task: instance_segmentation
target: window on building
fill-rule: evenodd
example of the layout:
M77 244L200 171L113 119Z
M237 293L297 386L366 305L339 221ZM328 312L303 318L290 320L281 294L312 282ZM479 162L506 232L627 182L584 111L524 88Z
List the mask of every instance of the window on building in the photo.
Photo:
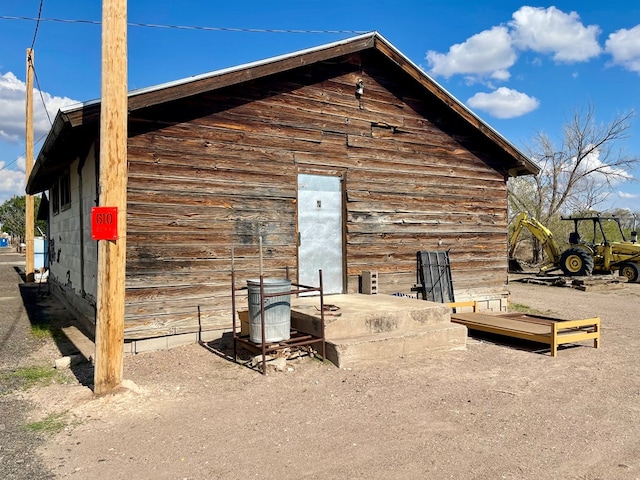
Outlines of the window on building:
M51 190L51 199L52 211L54 215L58 215L59 211L60 204L59 187L57 180L52 187Z
M60 206L63 211L71 207L71 192L70 175L70 171L67 169L61 177L59 181L60 201Z
M52 211L54 215L58 214L61 210L69 209L71 205L71 192L70 171L67 169L51 188L51 199Z

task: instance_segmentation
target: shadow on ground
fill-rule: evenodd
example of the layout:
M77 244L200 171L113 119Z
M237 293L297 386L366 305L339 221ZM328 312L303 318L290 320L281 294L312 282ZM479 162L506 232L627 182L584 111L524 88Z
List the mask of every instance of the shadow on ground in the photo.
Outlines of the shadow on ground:
M76 358L80 353L76 346L64 335L62 328L73 326L84 331L85 335L92 337L82 326L72 314L51 295L49 284L29 283L21 283L19 287L22 300L30 322L33 327L43 330L48 330L58 349L61 357L72 356ZM79 383L93 389L94 367L90 362L86 360L71 364L71 370Z
M262 353L255 351L249 351L239 344L235 350L233 336L231 332L223 333L221 338L209 342L199 341L200 346L211 353L232 363L236 363L258 373L262 373ZM306 357L311 358L317 357L317 353L309 346L282 348L283 349L265 354L265 366L277 370L284 370L287 366L287 362L299 360Z
M469 337L477 341L489 343L514 349L544 355L550 355L551 350L550 347L537 342L496 334L474 330L470 330ZM570 349L581 347L583 345L575 344L562 344L557 347L559 352Z

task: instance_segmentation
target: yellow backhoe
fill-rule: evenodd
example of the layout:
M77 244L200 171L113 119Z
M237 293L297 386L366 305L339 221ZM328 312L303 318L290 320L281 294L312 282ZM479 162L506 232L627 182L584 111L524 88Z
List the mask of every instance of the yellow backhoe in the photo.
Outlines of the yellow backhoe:
M527 228L540 243L547 256L548 260L539 270L544 273L560 268L566 276L585 276L593 273L608 274L616 270L630 282L637 282L640 276L640 246L637 242L637 233L634 228L628 241L625 236L618 217L602 217L598 215L579 217L563 217L562 220L574 221L574 231L569 234L569 247L562 252L555 240L551 231L537 220L526 212L521 212L514 221L514 230L510 237L509 261L510 269L520 266L513 257L518 238L523 228ZM616 235L620 237L622 241L610 241L602 222L614 222ZM583 240L580 233L585 222L590 223L589 234L593 236L587 241ZM609 237L614 229L609 229Z

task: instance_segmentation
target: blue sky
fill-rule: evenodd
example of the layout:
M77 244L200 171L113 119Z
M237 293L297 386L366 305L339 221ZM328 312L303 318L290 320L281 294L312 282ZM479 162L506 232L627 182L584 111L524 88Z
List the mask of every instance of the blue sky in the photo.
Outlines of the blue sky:
M129 23L267 30L377 31L516 146L522 148L540 131L559 141L563 124L578 110L593 105L598 122L606 123L621 113L633 110L640 115L640 2L634 0L530 2L445 0L347 1L322 0L217 2L209 0L182 1L129 0L128 17ZM131 26L128 33L129 89L145 87L327 43L356 35L352 33L286 33L176 29ZM90 23L41 21L34 46L36 71L44 102L35 94L35 140L46 134L50 126L44 104L52 120L59 106L100 97L100 26ZM0 204L15 194L24 194L24 129L25 51L33 42L36 22L7 17L37 17L41 0L0 0ZM101 2L81 0L43 0L43 19L101 21ZM640 211L640 183L627 182L617 185L606 206ZM640 157L640 118L636 118L622 147L631 155ZM627 173L640 179L640 168Z

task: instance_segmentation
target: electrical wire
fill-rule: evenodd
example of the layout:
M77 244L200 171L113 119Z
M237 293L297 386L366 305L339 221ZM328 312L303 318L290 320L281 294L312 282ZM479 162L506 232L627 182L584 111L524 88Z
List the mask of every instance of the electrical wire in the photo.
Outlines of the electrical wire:
M19 155L16 159L11 162L6 164L1 167L0 166L0 171L7 169L12 165L16 164L19 159L25 155L26 155L26 152L22 153L24 154Z
M13 165L17 163L20 159L26 155L26 151L25 151L14 160L0 167L0 171L4 170ZM42 135L35 143L35 145L39 144L48 134L47 132L46 134Z
M46 114L50 124L52 127L52 123L43 95L42 90L40 86L38 77L36 71L34 62L33 58L30 54L29 57L30 65L33 70L34 76L36 81L39 94ZM38 15L36 22L33 39L31 44L30 51L33 51L36 41L41 20L41 16L43 7L44 0L40 0ZM14 164L23 156L26 155L26 152L20 156L13 161L8 164L2 166L1 171ZM38 144L46 135L44 135L34 143Z
M39 26L41 20L41 16L43 5L43 0L40 0L40 3L38 15L36 22L36 25L33 38L32 43L30 48L33 49L35 44L38 32Z
M300 34L304 33L313 34L359 34L367 32L354 30L302 30L280 29L262 29L215 27L191 26L138 23L137 23L128 23L128 26L138 27L155 28L187 30L214 31L237 32L260 33L293 33ZM41 0L37 18L20 16L0 16L0 20L17 20L36 21L36 26L31 47L32 50L36 41L39 26L40 22L78 23L82 24L101 25L101 21L74 19L42 18L41 16L44 0ZM45 103L33 60L31 59L38 91L50 124L53 125Z
M353 30L314 30L292 29L265 29L243 28L219 27L191 26L141 23L128 23L127 25L133 27L159 28L168 29L190 30L211 31L239 32L252 33L283 33L306 34L360 34L367 33L367 31ZM0 20L19 20L43 22L72 23L96 25L101 25L101 21L77 19L39 18L19 16L0 16Z
M43 96L42 90L40 86L37 74L35 67L35 65L32 60L32 66L39 94L41 100L50 125L51 126L53 125Z
M215 31L249 33L277 33L300 34L360 34L367 33L367 31L355 30L315 30L293 29L268 29L246 28L217 27L195 26L138 23L128 22L127 25L131 27L136 27L166 29L191 30L202 31ZM10 16L0 15L0 20L12 20L35 21L36 23L31 49L34 47L36 40L40 22L47 22L77 24L102 25L101 21L77 19L43 18L41 15L44 0L41 0L39 10L38 17L14 16ZM50 124L53 125L45 103L34 64L32 63L37 86L46 113ZM18 160L26 154L25 152L13 161L0 167L0 171L4 170L18 162ZM39 144L47 135L46 133L34 143Z

